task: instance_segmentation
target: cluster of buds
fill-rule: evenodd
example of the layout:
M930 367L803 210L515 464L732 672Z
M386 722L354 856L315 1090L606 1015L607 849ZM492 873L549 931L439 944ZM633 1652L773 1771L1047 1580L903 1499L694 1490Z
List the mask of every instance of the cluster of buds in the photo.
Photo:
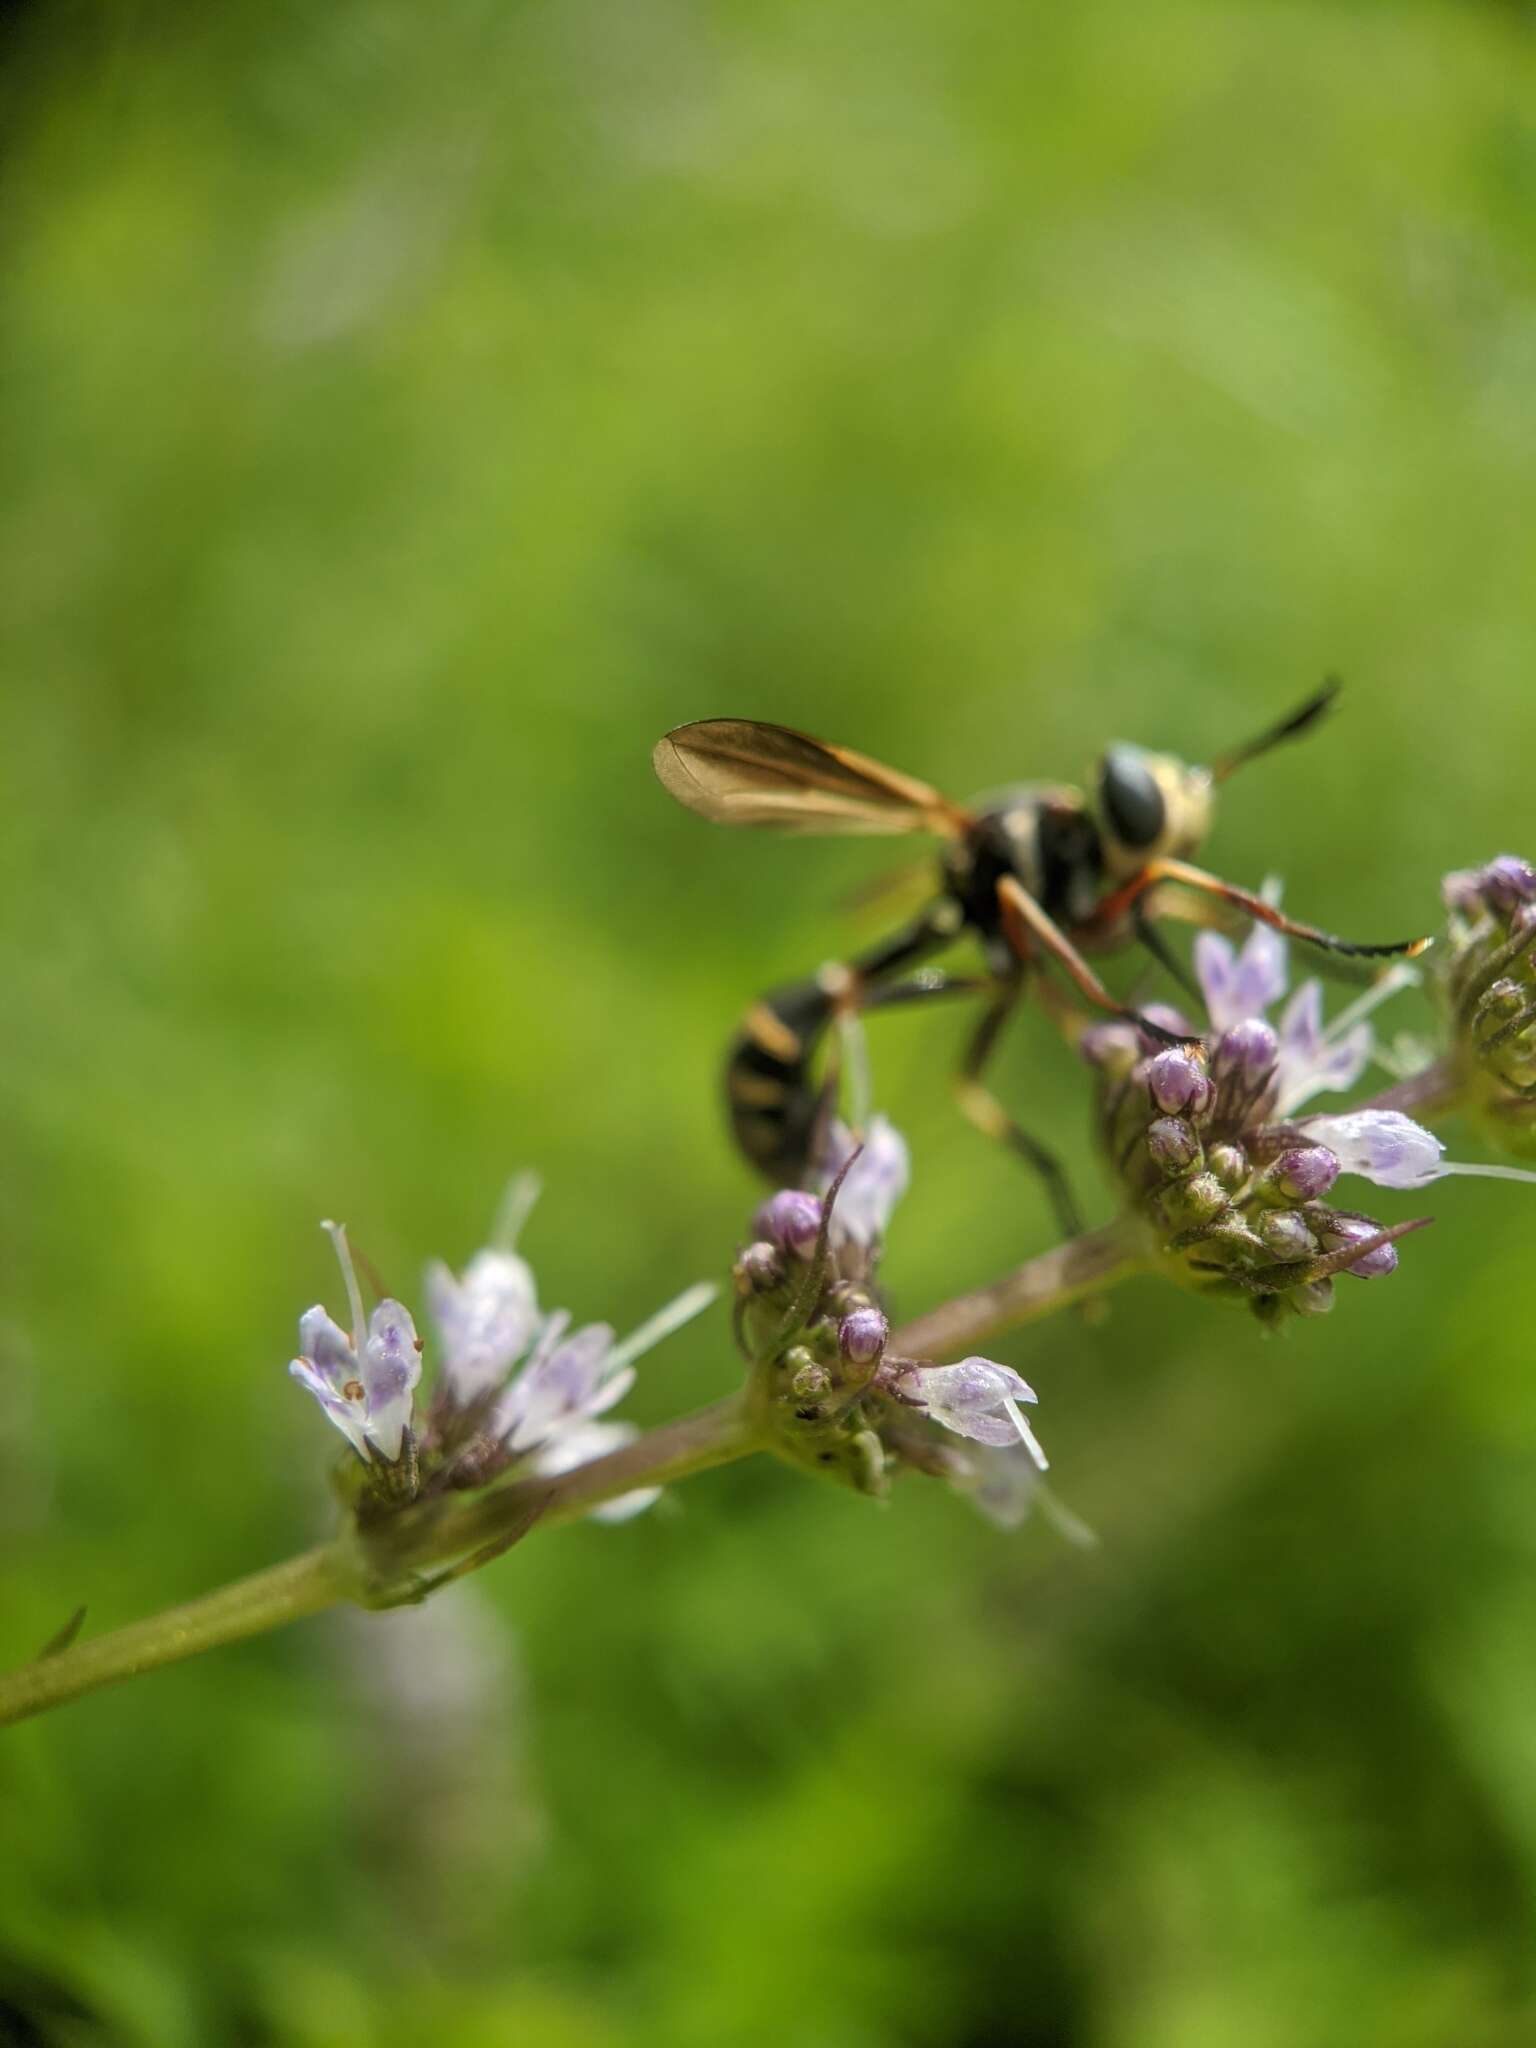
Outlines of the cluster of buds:
M861 1145L842 1124L833 1125L816 1190L781 1189L757 1211L753 1237L733 1266L738 1340L750 1363L749 1398L763 1439L787 1459L874 1495L885 1492L893 1464L943 1476L1003 1523L1020 1520L1045 1458L1022 1410L1036 1395L1012 1368L977 1356L943 1366L897 1354L876 1278L886 1223L908 1177L905 1143L885 1118L874 1117Z
M1423 1218L1388 1226L1334 1197L1340 1177L1354 1174L1386 1187L1417 1188L1448 1171L1439 1139L1396 1109L1365 1109L1337 1116L1301 1112L1316 1094L1350 1087L1374 1053L1368 1011L1413 978L1411 968L1391 968L1363 998L1325 1027L1320 983L1308 981L1292 994L1276 1027L1264 1013L1286 994L1286 944L1271 928L1259 923L1239 953L1217 934L1201 934L1195 963L1211 1024L1203 1038L1173 1011L1154 1012L1151 1021L1186 1038L1179 1046L1156 1043L1129 1024L1092 1027L1081 1042L1100 1079L1100 1128L1112 1168L1150 1228L1155 1250L1177 1277L1197 1289L1245 1300L1266 1320L1290 1312L1311 1316L1332 1308L1334 1277L1381 1278L1397 1268L1396 1240L1422 1226Z
M1481 868L1455 872L1444 877L1443 894L1448 917L1448 943L1442 956L1441 991L1448 1010L1462 1098L1494 1144L1523 1156L1536 1157L1536 867L1512 855L1500 855Z
M536 1183L514 1182L497 1243L478 1252L459 1276L439 1261L428 1269L425 1290L438 1339L439 1367L424 1413L416 1410L424 1347L408 1308L386 1296L367 1319L346 1229L327 1222L344 1278L353 1329L348 1334L317 1304L299 1319L300 1352L289 1372L310 1392L356 1454L341 1471L341 1485L365 1522L432 1492L480 1487L506 1474L553 1477L616 1449L636 1435L633 1426L606 1418L635 1381L634 1360L709 1304L717 1291L710 1285L691 1288L622 1342L605 1323L575 1328L566 1312L541 1313L533 1272L512 1247L518 1225L532 1203ZM606 1503L594 1513L618 1520L649 1505L656 1495L649 1488Z

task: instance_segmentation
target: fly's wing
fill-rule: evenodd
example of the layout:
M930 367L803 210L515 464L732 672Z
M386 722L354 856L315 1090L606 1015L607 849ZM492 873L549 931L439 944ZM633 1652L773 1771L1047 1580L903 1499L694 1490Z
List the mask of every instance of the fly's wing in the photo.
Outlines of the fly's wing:
M808 833L845 835L926 832L952 837L964 829L967 816L931 787L860 754L782 726L750 720L702 720L673 729L657 743L652 761L662 785L684 806L717 823Z

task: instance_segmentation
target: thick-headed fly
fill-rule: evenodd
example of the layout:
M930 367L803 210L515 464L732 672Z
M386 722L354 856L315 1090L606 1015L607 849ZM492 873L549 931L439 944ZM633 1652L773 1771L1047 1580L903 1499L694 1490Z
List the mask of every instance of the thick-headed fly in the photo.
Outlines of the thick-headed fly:
M1175 1043L1168 1030L1123 1005L1107 990L1085 958L1139 940L1165 968L1185 978L1156 930L1156 916L1215 923L1239 911L1327 952L1364 957L1417 956L1428 939L1362 945L1297 922L1261 898L1189 863L1210 827L1215 790L1239 765L1313 727L1337 692L1331 683L1281 722L1208 768L1123 743L1105 749L1093 795L1067 786L1031 784L1010 789L967 809L928 785L849 749L774 724L736 719L703 720L672 729L656 746L652 760L662 784L682 805L719 824L838 835L928 833L942 840L937 896L924 912L880 947L758 999L728 1049L725 1079L732 1132L745 1158L779 1186L802 1181L810 1168L829 1101L812 1074L818 1046L838 1014L966 991L989 997L954 1080L959 1104L973 1125L1012 1146L1044 1177L1064 1228L1079 1223L1060 1163L1015 1122L981 1080L1003 1025L1032 977L1052 960L1089 1004ZM980 942L986 972L980 979L911 969L966 932Z

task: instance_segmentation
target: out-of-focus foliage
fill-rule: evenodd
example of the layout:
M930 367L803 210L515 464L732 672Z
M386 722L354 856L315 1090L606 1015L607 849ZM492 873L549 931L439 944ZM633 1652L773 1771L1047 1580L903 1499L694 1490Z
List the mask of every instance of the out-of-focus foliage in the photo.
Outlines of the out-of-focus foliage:
M752 1194L717 1125L717 1046L742 1000L878 927L836 909L875 851L714 835L664 801L646 763L663 726L719 710L805 723L964 790L1019 775L1074 776L1111 734L1214 751L1340 669L1351 687L1335 724L1233 786L1211 852L1239 880L1282 871L1297 909L1371 938L1425 927L1441 869L1535 844L1536 63L1518 10L1487 6L1031 5L402 0L184 10L124 3L15 12L5 29L0 768L3 1652L26 1655L83 1599L99 1629L301 1546L325 1521L326 1432L284 1375L296 1313L333 1283L318 1217L337 1213L408 1299L421 1257L471 1249L511 1168L538 1164L550 1190L526 1238L549 1300L626 1323L727 1261ZM916 1481L885 1511L758 1462L696 1481L642 1522L542 1536L437 1609L317 1622L87 1700L0 1743L0 1984L14 2038L73 2044L685 2048L1085 2042L1112 2048L1420 2048L1530 2040L1536 1840L1536 1199L1528 1189L1450 1182L1400 1271L1285 1339L1145 1282L1100 1325L1064 1317L1005 1349L1036 1387L1062 1493L1104 1539L1085 1557L1035 1527L1007 1540ZM1037 1189L952 1117L941 1082L964 1026L956 1013L879 1020L880 1098L912 1135L917 1176L890 1245L897 1308L920 1309L1050 1240ZM1086 1161L1086 1088L1038 1018L1013 1034L1001 1085L1034 1126ZM720 1316L646 1363L633 1410L655 1420L721 1392L735 1372Z

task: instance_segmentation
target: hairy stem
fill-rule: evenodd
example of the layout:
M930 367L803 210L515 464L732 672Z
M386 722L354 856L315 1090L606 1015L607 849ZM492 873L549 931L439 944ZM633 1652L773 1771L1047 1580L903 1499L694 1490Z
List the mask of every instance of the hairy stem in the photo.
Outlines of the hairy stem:
M905 1356L942 1359L999 1332L1032 1322L1109 1288L1147 1265L1145 1251L1130 1220L1121 1219L1097 1231L1087 1233L1034 1258L998 1281L941 1305L895 1333L891 1344Z
M474 1497L449 1497L394 1516L374 1538L343 1537L162 1613L46 1656L0 1678L0 1725L24 1719L98 1688L266 1631L349 1600L384 1606L409 1597L432 1566L485 1563L536 1523L554 1525L639 1487L667 1483L757 1450L738 1395L642 1436L607 1456L552 1479L520 1481Z
M265 1631L329 1607L345 1597L347 1588L340 1545L331 1544L310 1550L188 1603L53 1654L43 1656L0 1679L0 1725L25 1718L100 1687Z

